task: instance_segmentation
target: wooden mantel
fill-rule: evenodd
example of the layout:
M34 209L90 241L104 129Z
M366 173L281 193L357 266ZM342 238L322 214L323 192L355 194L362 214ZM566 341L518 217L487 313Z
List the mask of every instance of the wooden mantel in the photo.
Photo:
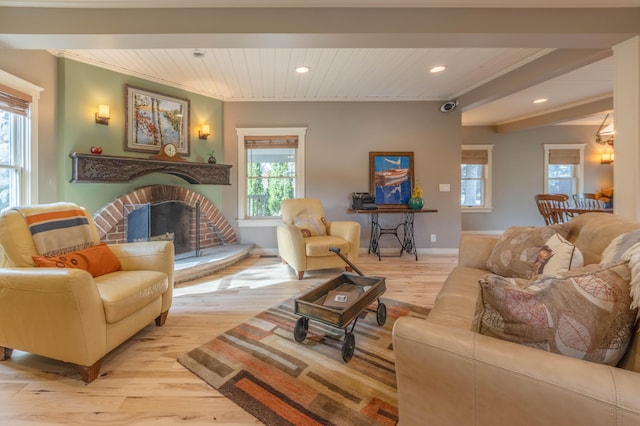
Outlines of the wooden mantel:
M230 171L231 165L202 163L198 163L186 161L165 161L140 158L74 153L70 155L72 162L72 182L115 183L130 182L144 175L152 173L163 173L175 175L192 184L230 185Z

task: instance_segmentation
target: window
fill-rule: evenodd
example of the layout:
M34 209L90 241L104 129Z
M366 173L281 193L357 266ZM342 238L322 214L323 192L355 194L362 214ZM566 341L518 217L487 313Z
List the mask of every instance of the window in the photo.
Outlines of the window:
M238 166L239 170L238 197L239 226L254 226L275 225L281 223L280 203L286 199L304 197L304 149L306 128L238 128Z
M554 194L566 194L571 198L573 194L583 192L583 175L584 153L584 144L544 144L545 156L545 160L544 169L545 173L544 182L544 192Z
M21 204L32 204L37 202L37 139L32 135L37 134L37 103L32 100L38 99L41 89L10 74L0 71L0 209Z
M461 174L461 206L463 212L484 212L491 211L491 173L492 153L493 145L462 145Z

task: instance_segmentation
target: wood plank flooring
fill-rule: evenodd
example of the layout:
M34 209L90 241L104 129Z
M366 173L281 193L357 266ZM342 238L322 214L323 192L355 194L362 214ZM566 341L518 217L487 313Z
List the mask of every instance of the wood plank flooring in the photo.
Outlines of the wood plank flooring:
M107 356L103 363L100 377L88 386L81 381L79 374L71 365L15 350L11 359L0 363L0 425L70 424L75 425L125 425L204 424L247 425L260 424L256 419L211 388L175 360L178 356L202 344L244 320L286 299L300 294L313 285L321 283L341 273L340 269L306 272L304 280L298 281L290 268L275 257L250 257L213 275L177 285L168 319L164 327L148 326ZM371 255L362 255L356 265L367 276L375 275L385 277L387 290L382 299L389 298L424 306L431 306L444 280L458 260L452 256L421 256L417 262L412 256L378 258Z

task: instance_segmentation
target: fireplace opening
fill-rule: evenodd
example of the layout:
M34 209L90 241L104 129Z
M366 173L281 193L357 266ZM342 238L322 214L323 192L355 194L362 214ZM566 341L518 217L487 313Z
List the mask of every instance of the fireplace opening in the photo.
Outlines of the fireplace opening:
M195 209L179 201L165 201L167 202L140 204L131 204L125 205L125 226L127 242L158 240L169 240L174 242L175 255L191 252L199 246L197 239L200 234L194 232L200 225L193 220L199 221L199 215L193 213Z

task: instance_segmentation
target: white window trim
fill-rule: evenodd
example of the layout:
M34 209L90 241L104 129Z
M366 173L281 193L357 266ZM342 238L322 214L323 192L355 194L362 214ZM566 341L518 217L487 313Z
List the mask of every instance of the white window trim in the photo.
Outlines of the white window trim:
M29 149L24 148L24 172L21 177L20 192L20 196L21 204L36 204L39 202L38 191L38 109L40 94L44 89L20 78L4 71L0 69L0 83L6 86L22 92L32 97L32 102L30 105L30 126L27 130L27 137L30 141L30 145Z
M246 217L246 212L245 199L247 188L247 184L246 155L244 141L246 136L271 136L294 135L298 135L298 146L296 154L295 198L301 198L305 196L305 139L307 127L284 127L282 128L236 128L237 134L238 162L238 217L237 222L239 227L262 227L277 226L283 222L279 219L251 219Z
M578 149L580 154L580 162L577 167L576 178L577 179L576 192L579 193L584 192L584 156L585 144L544 144L544 169L543 192L548 194L549 190L548 182L549 178L548 174L549 158L549 151L556 149Z
M485 170L485 180L486 184L485 191L485 205L481 207L465 206L461 206L461 213L491 213L493 209L492 208L492 152L494 145L462 145L461 150L488 150L488 161Z

